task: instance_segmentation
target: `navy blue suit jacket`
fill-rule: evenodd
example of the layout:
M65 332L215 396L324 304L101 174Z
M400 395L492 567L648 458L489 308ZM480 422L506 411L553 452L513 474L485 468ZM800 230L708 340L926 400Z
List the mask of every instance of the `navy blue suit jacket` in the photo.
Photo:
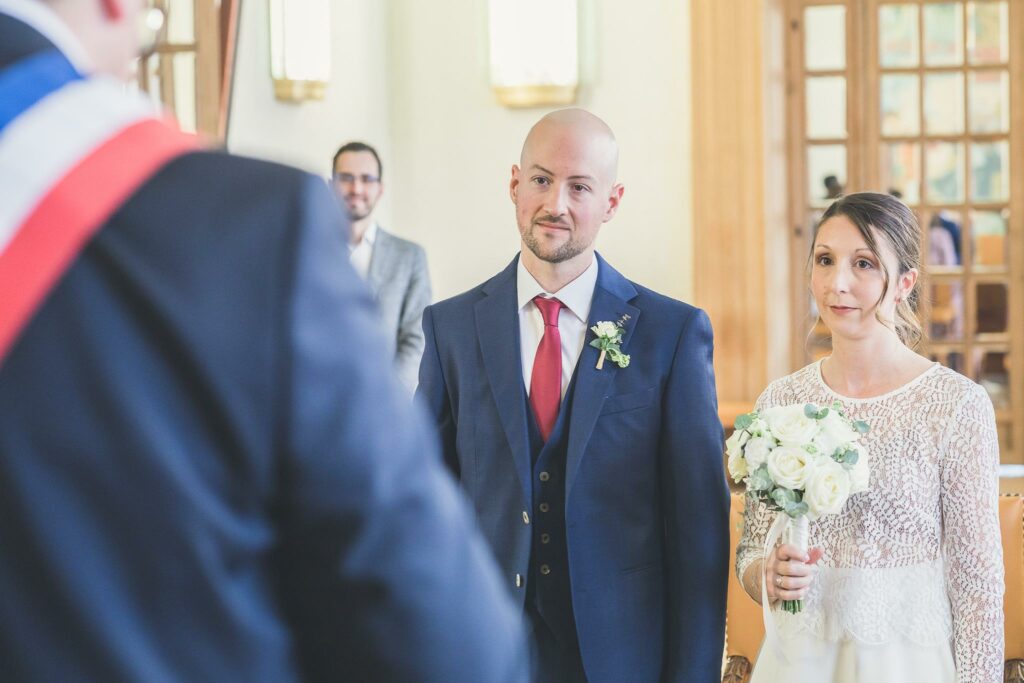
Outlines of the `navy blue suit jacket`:
M709 683L719 680L723 648L728 555L728 499L712 363L712 330L704 312L628 281L599 257L599 271L588 326L629 316L621 348L633 358L626 369L608 361L597 371L598 350L586 344L579 359L568 440L565 514L573 606L583 663L590 683ZM528 576L531 534L521 515L530 508L532 479L517 316L516 259L500 274L471 291L427 308L423 318L426 341L418 394L438 422L446 461L468 493L505 576L504 581L522 605L527 587L515 585L515 575Z
M435 438L393 379L370 294L349 267L341 215L321 180L292 169L212 152L187 154L166 166L121 207L68 270L0 367L0 681L274 682L307 681L522 681L525 671L520 619L467 506L437 455ZM28 26L0 14L0 69L33 50L53 47Z

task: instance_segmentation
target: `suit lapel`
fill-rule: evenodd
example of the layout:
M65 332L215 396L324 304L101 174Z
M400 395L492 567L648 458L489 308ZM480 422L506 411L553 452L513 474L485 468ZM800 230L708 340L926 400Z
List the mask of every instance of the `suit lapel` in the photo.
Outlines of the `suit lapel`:
M484 289L488 296L475 304L475 320L479 344L490 386L524 491L525 500L530 501L530 457L521 359L516 280L517 257L506 270L491 281Z
M373 293L378 294L387 281L386 275L392 270L390 261L393 253L390 241L390 235L378 227L367 275L367 281Z
M599 255L599 273L590 312L584 346L578 362L567 449L566 474L566 492L568 496L584 453L589 442L605 397L614 377L623 370L607 358L601 370L595 368L601 352L589 343L595 338L590 328L600 321L618 321L628 314L629 320L625 321L622 348L624 353L629 353L629 343L640 317L640 310L627 302L638 294L633 285L604 261Z

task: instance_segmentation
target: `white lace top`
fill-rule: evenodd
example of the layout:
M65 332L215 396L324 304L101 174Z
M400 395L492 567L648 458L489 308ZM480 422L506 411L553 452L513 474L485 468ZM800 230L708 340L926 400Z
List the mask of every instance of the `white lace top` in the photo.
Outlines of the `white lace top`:
M838 400L849 417L867 422L871 429L862 442L870 454L870 490L852 496L841 514L824 517L810 524L810 545L824 549L819 571L797 616L776 609L775 614L781 639L807 631L829 641L853 639L870 645L906 639L926 646L952 642L959 680L974 683L999 683L1003 672L1003 566L998 513L998 444L992 405L984 389L958 373L936 364L906 385L881 396L858 400L835 394L822 380L819 361L772 383L758 399L757 408L809 402L827 406ZM749 564L762 556L764 540L776 514L748 495L742 538L737 553L737 571L741 579Z

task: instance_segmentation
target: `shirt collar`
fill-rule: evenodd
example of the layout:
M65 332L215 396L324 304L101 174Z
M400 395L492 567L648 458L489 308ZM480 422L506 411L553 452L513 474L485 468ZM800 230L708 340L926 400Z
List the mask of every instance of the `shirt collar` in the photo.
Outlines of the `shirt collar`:
M598 263L595 257L588 268L574 280L563 287L558 292L552 293L546 292L525 267L520 256L517 268L517 294L519 310L523 309L536 296L540 295L557 297L580 321L586 324L588 319L598 276Z
M355 244L349 243L348 246L350 252L360 248L372 248L376 239L378 232L378 227L376 223L372 223L367 229L359 243Z
M0 0L0 12L25 23L40 33L68 58L76 70L83 74L87 74L92 71L92 63L83 45L61 17L43 3L36 0Z
M378 226L374 221L367 229L363 236L363 240L370 246L374 245L378 232Z

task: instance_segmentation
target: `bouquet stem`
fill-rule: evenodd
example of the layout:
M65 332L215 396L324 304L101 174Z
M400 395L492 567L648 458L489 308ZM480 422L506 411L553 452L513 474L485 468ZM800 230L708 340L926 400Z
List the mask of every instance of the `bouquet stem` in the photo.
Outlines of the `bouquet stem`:
M790 518L783 533L783 543L791 545L795 547L803 553L807 553L809 536L809 520L805 515L801 515L795 518ZM783 603L783 609L791 614L802 612L803 600L785 600Z

